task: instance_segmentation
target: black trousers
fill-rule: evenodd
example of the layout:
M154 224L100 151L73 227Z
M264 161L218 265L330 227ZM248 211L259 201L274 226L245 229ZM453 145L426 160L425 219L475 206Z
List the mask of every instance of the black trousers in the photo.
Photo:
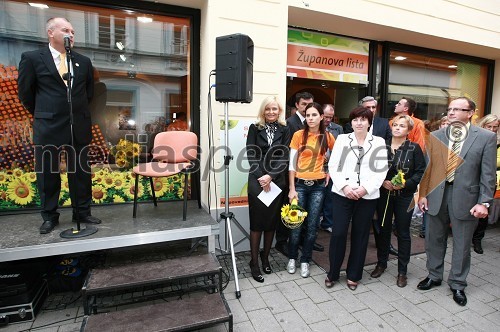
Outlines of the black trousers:
M398 247L398 273L406 276L407 270L407 266L410 260L411 246L410 227L413 210L407 211L414 196L398 196L390 195L386 192L381 192L381 196L378 201L377 206L377 210L378 218L376 222L378 224L374 228L374 233L377 249L377 254L378 264L386 269L389 256L389 251L391 236L393 225L393 215L394 217L394 222L397 233Z
M51 220L56 221L59 217L59 213L57 212L61 187L60 166L61 155L65 152L67 166L68 182L71 201L74 217L76 217L76 208L78 203L78 217L82 217L90 215L90 206L92 199L91 170L88 160L88 146L72 148L70 145L64 146L45 145L45 146L35 145L35 171L37 175L37 185L41 201L41 213L43 220Z
M330 242L329 261L330 259L330 270L328 274L329 279L335 281L339 279L340 270L344 259L346 248L349 225L352 221L351 228L351 235L350 252L346 271L348 279L355 282L361 279L367 250L371 221L376 208L377 200L367 200L363 199L357 200L352 200L340 195L333 193L333 202L332 207L335 215Z

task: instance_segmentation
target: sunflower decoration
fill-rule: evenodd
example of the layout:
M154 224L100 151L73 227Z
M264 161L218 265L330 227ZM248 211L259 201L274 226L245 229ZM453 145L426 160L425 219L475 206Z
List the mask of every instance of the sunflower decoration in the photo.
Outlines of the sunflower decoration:
M34 172L27 172L21 177L26 181L32 183L36 181L36 173Z
M135 199L134 198L135 186L135 181L129 181L127 185L123 190L126 196L131 200ZM142 182L139 182L138 187L138 193L137 197L142 197L144 193L144 186Z
M6 193L8 198L12 201L19 205L27 205L32 202L35 195L34 189L31 184L21 177L17 177L19 178L15 178L8 184Z
M156 197L162 197L168 190L168 182L167 178L163 177L158 177L160 178L153 178L153 186L155 193Z
M3 171L0 171L0 184L5 184L9 182L11 178L11 175Z
M111 148L110 153L114 156L116 165L121 168L129 169L133 167L137 163L140 152L140 144L136 143L121 138L117 145Z
M115 190L119 190L124 188L127 187L127 184L129 181L126 174L125 174L121 172L114 172L109 174L113 175L112 176L113 178L113 187Z
M62 204L60 205L65 206L71 206L71 198L67 198L69 199L64 200Z
M122 203L126 201L119 195L115 194L113 197L113 202L116 203Z
M307 216L307 211L298 205L297 199L293 199L291 204L285 204L281 209L281 219L284 225L290 229L294 229L300 227Z
M107 196L107 190L101 185L93 185L92 188L92 199L94 203L103 203Z
M17 178L19 178L23 176L24 174L25 173L23 169L19 168L14 168L12 171L12 175Z
M115 178L113 174L109 173L107 174L106 174L102 177L102 181L101 184L106 188L114 188L114 186Z

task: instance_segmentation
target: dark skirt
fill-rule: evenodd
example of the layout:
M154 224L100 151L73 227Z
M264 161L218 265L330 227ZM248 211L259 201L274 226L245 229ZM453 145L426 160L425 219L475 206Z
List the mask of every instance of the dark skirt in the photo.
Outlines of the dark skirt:
M249 175L248 180L248 202L249 206L250 228L251 231L274 231L281 220L280 213L284 202L283 201L288 195L288 190L284 176L278 176L274 181L276 185L282 189L282 191L268 207L257 197L262 191L262 189L257 179L253 175Z

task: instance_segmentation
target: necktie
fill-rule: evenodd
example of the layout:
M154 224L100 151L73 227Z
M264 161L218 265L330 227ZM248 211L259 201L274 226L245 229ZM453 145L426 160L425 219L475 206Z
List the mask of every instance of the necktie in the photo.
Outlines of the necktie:
M58 71L61 77L62 78L64 74L66 74L68 70L66 59L66 55L65 53L61 53L60 56L60 64L59 69ZM67 81L63 79L66 85L67 85Z
M446 181L449 182L453 182L455 174L459 159L459 152L461 140L460 141L461 135L461 129L459 128L453 128L452 131L452 138L454 141L452 146L452 150L448 158L446 174Z

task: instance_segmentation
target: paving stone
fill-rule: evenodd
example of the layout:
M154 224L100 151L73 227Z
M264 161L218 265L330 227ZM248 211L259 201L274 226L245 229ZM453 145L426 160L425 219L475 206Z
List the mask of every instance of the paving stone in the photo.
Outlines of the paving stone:
M432 321L420 325L419 327L424 331L435 332L445 332L449 331L449 329L437 321Z
M438 291L434 289L432 290L423 292L423 294L431 300L433 301L439 306L452 313L453 314L455 314L462 311L467 310L466 307L462 307L458 305L453 301L451 293L451 291L449 295L445 295Z
M433 318L428 316L424 311L407 300L405 299L401 299L396 301L390 302L391 305L417 325L419 325L433 320Z
M497 311L494 312L484 316L484 318L488 319L490 321L496 325L500 327L500 313Z
M395 292L399 294L403 298L409 301L414 304L417 304L422 303L428 301L428 298L424 295L423 295L422 291L418 290L410 285L409 283L406 287L402 288L398 287L397 285L393 285L388 288L392 289Z
M458 325L464 322L459 318L439 305L432 301L428 301L417 305L417 307L424 311L426 314L438 321L444 326L448 328L454 326Z
M396 310L389 313L383 314L380 317L385 321L394 329L397 331L421 331L421 329L409 319L399 311Z
M253 311L248 313L248 316L255 330L260 332L265 331L274 332L282 330L279 324L268 308L264 308L266 309L261 309Z
M368 331L358 322L356 322L354 323L340 327L339 330L343 332L351 332Z
M352 314L358 321L364 327L369 331L394 331L387 322L380 318L378 314L374 313L371 309L365 309Z
M313 283L302 285L300 286L301 288L315 304L331 300L332 298L329 293L325 291L327 289L326 288L323 284L321 285L315 282Z
M277 291L278 289L275 284L268 284L270 285L265 285L267 286L257 288L257 290L260 294L265 293L271 292L273 291Z
M367 309L367 306L356 298L355 293L348 289L347 289L340 291L333 294L332 295L333 298L344 307L347 311L352 313L361 310Z
M239 300L235 299L233 300L227 300L229 306L233 316L233 324L244 322L249 320L249 318Z
M256 289L248 289L243 292L241 297L239 300L244 310L247 312L259 309L262 309L267 307L266 303L264 301Z
M77 323L73 323L59 326L59 329L56 331L59 332L79 332L82 324L81 322Z
M467 323L472 326L474 330L485 331L493 331L498 330L498 326L495 323L472 310L466 310L456 314L457 316Z
M312 330L310 331L319 332L335 332L340 331L331 320L326 320L324 321L319 322L312 324L310 324L309 327Z
M316 304L313 303L311 299L307 298L291 302L292 305L305 322L309 324L325 320L327 319L327 316L318 308Z
M468 285L465 290L467 297L476 299L484 303L486 303L494 301L497 297L491 293L492 288L498 287L499 286L488 285L483 287L479 287L472 285Z
M307 298L307 294L305 294L299 286L293 281L287 281L289 282L284 282L277 285L278 288L283 294L287 299L290 302L302 299Z
M385 299L372 292L368 292L364 293L355 295L359 300L367 306L374 312L378 315L385 313L390 312L396 309L390 305Z
M293 306L290 303L284 296L281 292L276 290L277 291L273 291L265 293L261 293L261 296L269 309L273 314L275 314L287 311L293 310Z
M233 322L233 329L234 331L243 332L255 332L255 330L253 327L252 323L250 321L247 321L243 322L235 324Z
M49 311L40 311L44 314L39 314L36 319L33 323L32 328L45 327L46 325L53 324L56 326L56 332L57 328L59 322L65 323L74 322L79 308L72 308L68 308L59 310Z
M275 319L277 320L281 327L283 331L295 331L299 332L306 331L311 331L306 322L302 318L296 310L290 310L292 311L283 312L275 315Z
M373 283L365 286L368 288L376 294L383 298L387 301L389 302L400 299L401 297L400 295L382 283Z
M332 301L325 302L318 304L318 307L328 318L331 321L338 327L339 327L353 323L357 321L355 317L350 314L347 310L336 301L332 299Z

